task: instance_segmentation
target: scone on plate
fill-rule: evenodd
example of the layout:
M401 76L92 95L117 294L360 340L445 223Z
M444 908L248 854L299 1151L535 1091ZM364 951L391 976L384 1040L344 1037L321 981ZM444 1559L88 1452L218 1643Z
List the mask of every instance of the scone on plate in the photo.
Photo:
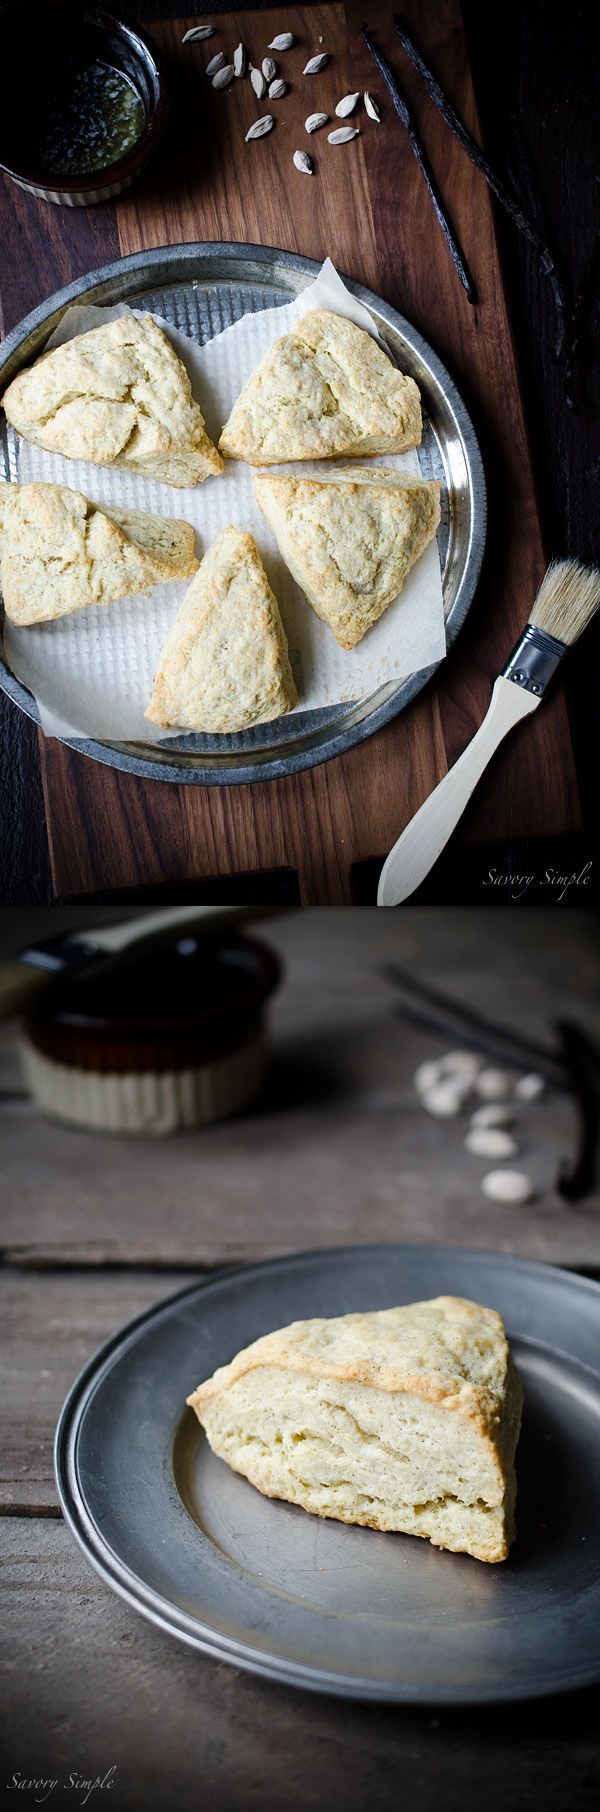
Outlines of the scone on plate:
M343 468L315 478L258 474L253 481L257 500L276 538L282 557L317 615L329 624L338 643L345 649L353 648L399 593L407 575L435 533L440 519L440 489L439 482L404 476L388 467Z
M33 483L0 486L0 581L7 618L22 626L47 622L95 604L108 604L164 581L190 577L199 566L194 551L194 528L188 523L92 503L81 493L61 485Z
M282 336L268 348L235 403L218 443L224 454L259 466L298 460L401 452L420 443L422 427L420 397L416 382L400 373L371 334L338 314L318 309L303 316L293 331Z
M206 553L163 646L146 717L161 726L207 733L231 733L284 714L296 703L297 695L279 609L252 536L229 525L222 529Z
M314 1514L380 1530L416 1534L443 1548L494 1563L505 1559L514 1536L515 1479L514 1459L521 1421L522 1390L498 1313L461 1298L442 1297L407 1306L322 1320L299 1321L258 1339L188 1397L215 1453L268 1497L284 1499Z
M127 314L78 336L47 352L12 381L1 400L8 420L23 438L64 457L105 466L118 466L177 487L195 486L224 468L222 459L208 437L200 407L193 399L189 375L165 331L148 315Z

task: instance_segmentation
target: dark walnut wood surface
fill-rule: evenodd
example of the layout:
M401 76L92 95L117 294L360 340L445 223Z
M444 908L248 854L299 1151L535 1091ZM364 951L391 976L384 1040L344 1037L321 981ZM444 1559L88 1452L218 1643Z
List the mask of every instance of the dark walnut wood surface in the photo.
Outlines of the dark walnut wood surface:
M238 1122L156 1142L104 1139L45 1123L20 1091L11 1035L0 1043L0 1186L3 1202L0 1295L3 1359L4 1442L0 1474L0 1537L5 1605L0 1711L3 1775L99 1776L116 1766L115 1790L89 1802L124 1812L360 1812L481 1812L585 1812L595 1804L599 1769L597 1692L539 1705L471 1712L406 1712L318 1699L265 1683L185 1650L118 1601L89 1568L60 1517L52 1466L52 1438L60 1406L74 1378L100 1344L136 1313L219 1265L312 1246L367 1241L444 1241L536 1257L600 1273L600 1196L568 1208L553 1188L559 1157L573 1150L573 1110L561 1097L524 1112L519 1130L523 1163L535 1173L539 1195L527 1209L493 1206L479 1192L485 1166L463 1150L464 1126L427 1117L413 1095L413 1067L439 1047L391 1016L391 991L376 969L387 957L414 966L433 984L538 1038L547 1038L550 1020L568 1013L597 1034L597 963L591 919L569 920L569 974L563 958L565 928L558 915L407 912L396 914L301 913L262 929L285 961L286 980L272 1007L272 1068L262 1101Z
M3 184L2 203L6 221L3 298L5 328L58 284L115 256L178 240L227 238L275 244L320 259L329 252L342 271L364 282L400 309L429 337L455 377L471 409L483 447L490 495L490 530L483 576L468 626L436 682L398 720L358 749L310 773L251 787L196 789L139 781L78 757L57 742L40 737L41 772L54 891L65 898L145 885L201 883L219 876L295 870L302 901L324 903L350 900L352 866L383 854L474 732L487 706L491 684L525 619L545 564L516 367L488 192L411 75L380 3L368 11L379 40L398 61L478 283L480 302L472 309L460 288L404 133L385 98L384 121L345 148L320 150L317 178L299 177L290 160L309 107L308 83L296 82L272 139L247 147L243 130L256 113L245 83L213 97L201 80L205 49L183 50L180 42L187 20L153 21L152 29L180 70L174 126L164 152L139 185L115 205L68 215ZM534 720L514 734L488 774L462 833L474 842L550 836L579 829L578 791L564 699L559 690ZM294 9L294 28L307 54L323 36L333 59L309 97L332 112L338 93L382 85L358 33L363 11L352 4ZM458 0L438 0L424 8L415 2L407 10L441 77L473 130L480 130ZM282 9L226 15L221 28L226 45L243 38L256 61L268 39L290 22Z

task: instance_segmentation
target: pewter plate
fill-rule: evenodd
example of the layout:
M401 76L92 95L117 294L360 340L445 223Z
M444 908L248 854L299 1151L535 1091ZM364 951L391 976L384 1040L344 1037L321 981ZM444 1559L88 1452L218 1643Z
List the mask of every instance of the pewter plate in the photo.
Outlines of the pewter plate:
M245 313L283 304L296 296L317 274L319 266L311 260L267 247L226 243L199 243L157 249L127 257L83 277L51 296L8 335L0 351L0 393L22 367L39 355L67 306L75 301L110 305L119 302L156 311L203 344ZM90 739L70 741L69 746L100 762L144 777L180 783L227 784L279 777L323 762L363 740L405 708L437 670L430 666L399 686L392 682L357 702L304 712L230 736L181 736L154 746L136 742L111 744ZM449 374L426 342L407 321L366 288L349 281L350 291L368 307L400 368L415 378L420 388L426 422L420 457L423 472L442 479L442 520L439 536L448 649L452 645L465 619L475 591L483 555L486 521L486 490L481 457L471 421ZM37 702L10 669L0 640L0 686L31 717L39 723ZM14 478L4 420L0 432L0 477Z
M591 1683L600 1679L600 1287L560 1270L471 1250L394 1246L319 1251L219 1275L152 1309L106 1345L76 1382L61 1415L56 1442L57 1480L63 1511L88 1559L114 1591L156 1624L197 1649L271 1679L349 1698L409 1703L470 1704L528 1699ZM296 1319L390 1306L446 1293L466 1295L502 1312L525 1386L525 1412L518 1452L518 1537L508 1561L495 1567L435 1549L423 1540L337 1524L265 1497L213 1456L185 1395L258 1335Z

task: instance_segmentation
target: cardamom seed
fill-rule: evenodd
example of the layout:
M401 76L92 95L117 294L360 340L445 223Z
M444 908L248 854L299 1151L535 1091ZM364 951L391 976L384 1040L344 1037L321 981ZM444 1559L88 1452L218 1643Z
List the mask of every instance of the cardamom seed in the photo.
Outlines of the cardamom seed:
M249 129L245 136L246 142L263 137L271 131L275 122L273 116L266 115L254 123Z
M234 78L234 67L230 63L216 72L212 79L212 87L217 90L222 90L229 86Z
M185 33L181 41L183 44L196 41L208 40L214 33L214 29L211 24L192 28Z
M328 142L333 145L340 145L348 143L355 137L359 135L359 128L355 127L347 127L334 130L328 137Z
M349 94L342 98L336 106L335 111L336 115L341 118L345 118L352 114L360 97L358 91L357 93Z

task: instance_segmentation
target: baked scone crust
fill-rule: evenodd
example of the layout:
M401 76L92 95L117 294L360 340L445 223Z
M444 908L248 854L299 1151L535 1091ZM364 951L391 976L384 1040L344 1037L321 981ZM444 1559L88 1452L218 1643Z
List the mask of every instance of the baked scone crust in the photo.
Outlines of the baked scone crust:
M252 536L229 525L219 532L206 554L163 646L146 717L165 728L173 727L212 734L233 733L258 722L269 721L289 711L298 699L279 609Z
M223 469L222 459L208 437L200 407L193 399L189 375L166 333L148 313L138 318L131 313L88 331L47 352L12 381L2 399L7 419L23 438L51 452L98 465L123 467L177 487L194 486Z
M443 1547L493 1563L505 1559L514 1534L515 1477L514 1456L520 1427L522 1391L499 1314L461 1298L443 1297L401 1308L296 1323L260 1338L187 1397L215 1452L265 1494L298 1504L312 1513L383 1530L416 1533Z
M226 455L260 466L296 460L401 452L420 443L422 427L419 389L412 379L399 372L371 334L343 317L324 309L307 312L292 332L283 335L268 348L237 399L220 437L219 447Z
M149 516L142 512L95 505L79 492L63 486L41 483L0 486L0 580L7 617L16 624L27 626L47 622L95 604L107 604L154 586L158 582L191 577L199 565L194 552L194 528L184 521Z
M400 592L407 575L435 533L440 519L440 483L416 477L406 477L387 467L340 469L314 478L259 473L254 478L255 496L276 538L282 557L317 615L328 624L340 646L348 650L354 647Z

